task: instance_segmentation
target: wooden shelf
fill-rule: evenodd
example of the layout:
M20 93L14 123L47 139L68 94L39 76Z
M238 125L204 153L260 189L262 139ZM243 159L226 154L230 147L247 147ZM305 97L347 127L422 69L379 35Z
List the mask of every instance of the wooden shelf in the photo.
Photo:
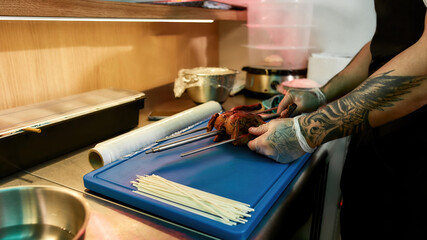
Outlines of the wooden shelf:
M246 15L247 11L243 10L223 10L188 7L141 3L131 3L93 0L2 0L0 3L0 16L39 17L66 17L105 18L132 18L175 19L202 19L246 21Z

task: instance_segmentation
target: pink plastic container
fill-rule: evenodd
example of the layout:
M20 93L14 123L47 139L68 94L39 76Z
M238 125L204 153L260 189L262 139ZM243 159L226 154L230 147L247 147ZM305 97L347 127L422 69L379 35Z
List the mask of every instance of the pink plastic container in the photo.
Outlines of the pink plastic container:
M247 25L248 31L248 44L252 46L269 47L306 47L309 45L311 26L307 25L295 25L291 26L275 25Z
M252 1L248 6L248 18L247 22L251 25L259 25L257 24L266 25L311 25L312 20L313 8L313 0L283 0L261 1Z

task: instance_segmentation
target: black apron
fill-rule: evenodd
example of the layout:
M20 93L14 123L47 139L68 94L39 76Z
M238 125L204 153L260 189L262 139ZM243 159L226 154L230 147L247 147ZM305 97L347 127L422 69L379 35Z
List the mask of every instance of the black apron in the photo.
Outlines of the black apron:
M379 127L370 129L361 133L352 136L347 155L341 179L341 187L343 199L343 205L341 211L341 235L343 240L352 239L427 239L427 113L427 107L425 106L412 113ZM371 74L392 58L416 42L423 32L426 8L422 0L376 0L375 5L377 16L377 29L371 42L372 63L370 67Z

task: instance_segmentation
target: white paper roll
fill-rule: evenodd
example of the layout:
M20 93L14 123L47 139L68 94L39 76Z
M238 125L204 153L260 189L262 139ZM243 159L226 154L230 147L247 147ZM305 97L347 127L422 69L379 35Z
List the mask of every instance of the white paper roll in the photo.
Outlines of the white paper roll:
M208 118L213 114L221 111L222 109L220 104L214 101L210 101L161 120L156 122L129 132L108 140L97 144L95 147L89 150L89 161L93 168L96 169L108 164L129 154L134 153L139 150L154 143L156 140L167 136L185 128Z

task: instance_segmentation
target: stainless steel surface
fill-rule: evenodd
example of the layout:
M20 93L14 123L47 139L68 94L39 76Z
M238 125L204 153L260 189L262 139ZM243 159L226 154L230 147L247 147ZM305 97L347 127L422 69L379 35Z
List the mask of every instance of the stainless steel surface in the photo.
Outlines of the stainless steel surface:
M233 70L229 70L225 73L220 72L216 74L215 71L210 70L206 72L198 71L192 72L192 70L188 70L190 71L183 73L185 80L191 84L186 90L189 96L194 102L199 104L207 102L212 100L216 101L220 103L224 103L229 96L229 94L234 84L235 79L237 72Z
M269 73L269 69L265 69L265 74L255 73L251 72L250 68L248 66L247 68L243 68L243 70L247 71L246 75L246 79L245 88L250 91L256 93L272 95L280 93L276 90L276 86L282 84L280 83L285 82L306 77L306 75L290 74L285 75L275 74ZM263 69L257 69L262 70ZM278 70L280 69L275 69Z
M40 185L61 186L76 192L87 201L91 213L85 236L85 240L130 239L154 239L158 240L181 239L216 239L216 238L194 230L177 223L160 218L97 194L86 189L83 184L83 176L93 170L88 160L88 152L92 145L79 150L45 162L25 171L20 172L5 178L0 178L0 188L28 185ZM173 95L173 83L153 90L145 91L147 99L144 109L141 109L139 126L150 124L147 117L150 111L167 109L173 111L182 111L197 105L185 93L180 99L175 99ZM279 218L268 218L278 211L276 206L289 205L284 196L278 200L253 235L259 239L274 239L270 233L275 232L283 233L289 231L286 223ZM249 97L242 94L228 98L222 105L224 109L228 110L237 105L248 105L261 102L260 99ZM309 169L313 167L315 162L310 161L303 173L310 174ZM293 192L298 190L294 187L289 191ZM298 177L294 180L299 182Z
M273 94L277 94L278 92L273 88L274 84L279 84L284 81L287 81L287 78L283 78L282 76L276 76L262 75L247 73L246 80L245 88L250 91L257 93Z
M39 165L36 167L2 179L0 179L0 188L27 185L40 185L61 186L69 189L75 192L85 199L89 205L90 217L85 236L85 240L136 239L154 239L158 240L181 239L216 239L216 238L194 230L173 222L162 219L126 205L109 199L88 190L83 186L83 176L93 170L87 158L89 147L49 161Z
M83 239L89 219L89 207L85 200L75 192L65 188L61 187L43 185L37 186L30 186L24 186L12 187L0 189L0 239Z
M220 103L223 103L228 97L231 89L227 89L227 88L221 86L217 86L215 87L211 85L202 85L204 86L199 86L187 88L187 92L190 97L194 102L199 104L214 100Z

